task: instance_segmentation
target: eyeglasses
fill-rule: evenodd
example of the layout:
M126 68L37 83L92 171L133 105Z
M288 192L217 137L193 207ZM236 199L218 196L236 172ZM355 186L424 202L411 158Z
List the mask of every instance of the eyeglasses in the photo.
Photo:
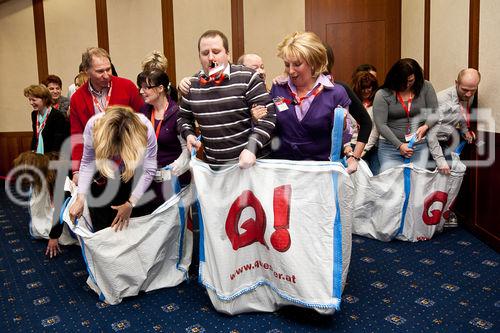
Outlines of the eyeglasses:
M156 86L146 86L139 88L142 89L149 89L149 90L160 86L158 85L154 85Z

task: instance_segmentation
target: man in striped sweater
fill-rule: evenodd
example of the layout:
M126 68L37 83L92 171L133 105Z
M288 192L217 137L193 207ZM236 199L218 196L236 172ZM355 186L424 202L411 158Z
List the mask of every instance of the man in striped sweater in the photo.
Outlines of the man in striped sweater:
M222 32L215 30L209 30L200 37L198 43L199 56L202 70L190 79L191 87L188 94L181 99L177 123L179 132L186 140L188 150L194 148L199 149L203 142L204 149L203 154L206 161L211 164L229 164L238 162L241 168L249 168L255 163L256 157L265 157L270 151L270 141L275 125L276 117L274 104L266 89L265 85L258 73L243 66L229 64L228 39ZM267 115L252 125L251 108L255 105L264 105L267 109ZM201 132L201 142L196 140L195 131L195 120L198 124Z

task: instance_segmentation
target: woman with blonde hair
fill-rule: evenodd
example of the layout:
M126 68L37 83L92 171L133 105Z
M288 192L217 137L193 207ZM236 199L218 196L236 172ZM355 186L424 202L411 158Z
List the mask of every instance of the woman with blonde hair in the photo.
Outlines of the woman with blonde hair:
M77 198L69 211L72 220L81 216L86 198L90 191L91 197L88 203L89 211L94 231L100 230L110 226L117 231L127 227L131 216L144 215L148 213L134 214L133 209L150 184L155 174L157 167L156 159L157 149L155 134L149 120L141 114L135 113L130 107L120 106L113 106L106 109L106 112L95 115L88 121L83 135L84 149L79 172L79 185ZM135 175L140 177L133 190L132 188L133 178ZM142 165L143 171L141 175L136 174L137 168ZM108 188L114 185L116 190L110 195ZM119 174L119 180L116 176L117 170ZM103 206L102 200L106 202ZM96 202L97 197L100 202Z
M276 135L279 139L280 145L272 154L274 158L297 160L329 160L332 143L331 138L334 110L338 106L348 108L351 102L344 88L334 83L323 73L327 71L327 51L324 45L317 35L311 32L295 32L284 39L278 46L278 56L283 59L288 80L285 84L274 84L270 92L277 107ZM348 160L349 168L351 172L356 170L358 157L351 155Z
M150 72L156 70L158 70L166 73L167 71L168 65L168 61L166 57L160 52L155 50L148 54L142 62L141 67L144 72Z

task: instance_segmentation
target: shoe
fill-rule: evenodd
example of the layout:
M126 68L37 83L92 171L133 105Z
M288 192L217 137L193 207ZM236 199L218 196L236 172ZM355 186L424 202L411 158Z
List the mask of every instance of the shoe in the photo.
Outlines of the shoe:
M454 212L450 212L449 219L444 223L444 227L447 228L458 227L458 220L456 215Z

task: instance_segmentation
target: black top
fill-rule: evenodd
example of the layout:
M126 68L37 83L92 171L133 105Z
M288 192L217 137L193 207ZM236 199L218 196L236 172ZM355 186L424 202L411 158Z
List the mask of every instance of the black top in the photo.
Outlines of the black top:
M335 81L336 84L339 84L344 87L347 93L349 98L351 99L351 103L349 107L349 112L359 125L359 132L356 140L367 144L372 128L372 121L368 113L363 105L361 101L358 97L348 85L342 82Z
M67 137L69 136L69 132L64 115L56 109L53 109L48 116L44 129L43 128L42 134L44 145L44 153L53 152L59 152L62 144ZM34 110L31 114L32 125L33 135L31 145L31 150L36 151L38 143L37 132L36 134L37 122L37 118L38 112Z

